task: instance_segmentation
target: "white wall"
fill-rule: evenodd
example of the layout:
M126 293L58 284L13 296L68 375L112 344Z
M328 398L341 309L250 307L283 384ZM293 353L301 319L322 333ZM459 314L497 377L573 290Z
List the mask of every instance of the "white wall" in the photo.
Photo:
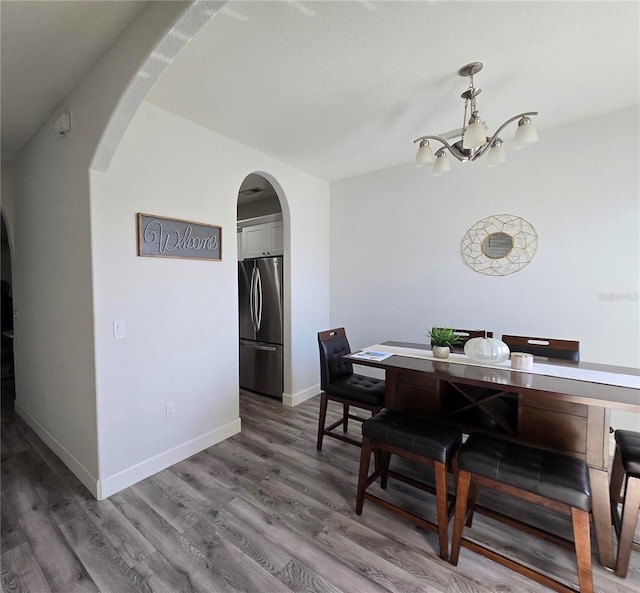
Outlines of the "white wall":
M98 476L96 433L91 271L91 253L87 147L91 146L88 136L72 131L66 138L54 137L52 122L47 123L12 163L15 195L13 230L13 301L18 318L14 323L15 334L14 345L16 392L16 410L76 473L86 485ZM79 124L72 117L72 126Z
M554 130L541 130L541 143L517 152L507 140L508 164L488 170L482 162L462 164L453 162L451 174L434 178L431 171L407 165L331 183L331 326L346 326L353 349L389 339L422 342L431 324L492 330L496 336L509 333L581 340L581 360L640 367L639 276L640 253L638 113L637 108ZM494 213L519 215L534 226L539 236L539 250L533 262L516 274L493 278L475 272L464 263L460 252L461 240L468 229L476 222ZM614 421L640 428L637 416L614 414Z
M20 316L15 328L16 410L99 499L233 432L238 428L235 211L238 189L247 173L260 172L269 178L285 200L286 244L289 254L285 271L291 279L285 298L287 340L285 378L286 401L291 405L318 392L316 331L328 323L328 184L164 113L146 108L138 116L133 114L148 88L188 39L221 6L221 2L173 2L151 3L65 100L9 166L14 181L8 221L14 242L14 304ZM155 261L135 257L135 212L142 211L217 222L225 227L223 263ZM71 132L62 139L53 135L52 123L63 111L71 114ZM116 344L112 338L112 320L127 321L127 339ZM170 424L163 420L163 404L173 400L177 415ZM118 144L132 117L135 121L121 150ZM167 336L177 351L171 356L165 351ZM108 168L112 158L119 158L118 170Z
M287 396L292 401L318 392L316 332L328 324L328 238L329 202L328 184L146 102L135 116L118 149L107 174L92 173L91 207L97 378L100 486L103 497L239 431L236 207L239 187L247 174L260 170L276 181L285 207L285 222L291 231L287 246L286 308L289 313ZM140 212L223 226L223 258L221 262L136 257L136 213ZM113 339L113 320L125 320L127 335L122 341ZM175 403L175 419L165 420L164 404Z
M12 214L7 221L13 242L13 300L16 313L14 349L15 358L16 410L95 495L99 471L98 461L91 254L89 165L106 126L111 129L108 146L99 151L105 163L118 135L117 125L127 119L127 114L114 123L113 113L125 90L141 94L144 84L151 85L161 69L156 63L166 64L166 57L153 52L175 22L185 28L181 14L193 15L191 29L196 30L204 20L197 15L202 7L183 2L156 2L148 5L42 126L25 147L8 166L13 180L10 207ZM63 138L53 135L53 123L62 112L70 113L71 132ZM187 42L174 36L172 43L174 53ZM149 68L149 76L135 78L142 64ZM129 110L134 102L132 98L127 104Z

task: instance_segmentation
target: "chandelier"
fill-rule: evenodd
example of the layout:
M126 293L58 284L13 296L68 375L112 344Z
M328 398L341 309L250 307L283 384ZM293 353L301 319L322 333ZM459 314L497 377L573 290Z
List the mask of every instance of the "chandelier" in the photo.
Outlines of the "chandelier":
M488 166L490 167L507 162L502 138L498 135L509 125L518 119L518 125L515 137L515 148L518 149L538 141L538 134L529 116L536 116L539 112L523 112L505 121L491 137L487 137L487 127L478 114L476 101L481 89L475 87L473 77L484 68L482 62L473 62L459 69L459 76L470 78L468 89L460 95L464 100L464 116L462 128L438 135L425 135L416 139L413 143L420 143L416 157L416 166L420 167L430 164L434 165L433 170L434 176L449 172L450 166L447 151L461 162L475 161L488 152ZM435 140L444 145L434 154L429 144L429 140ZM467 120L469 110L471 115Z

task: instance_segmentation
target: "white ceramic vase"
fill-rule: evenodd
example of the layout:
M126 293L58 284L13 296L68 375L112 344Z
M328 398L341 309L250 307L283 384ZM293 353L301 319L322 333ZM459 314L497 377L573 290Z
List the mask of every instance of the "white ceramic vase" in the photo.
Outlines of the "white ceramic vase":
M483 338L479 337L470 339L465 343L464 348L465 355L474 361L489 365L494 364L498 364L505 361L509 358L510 351L507 345L501 340L494 338Z

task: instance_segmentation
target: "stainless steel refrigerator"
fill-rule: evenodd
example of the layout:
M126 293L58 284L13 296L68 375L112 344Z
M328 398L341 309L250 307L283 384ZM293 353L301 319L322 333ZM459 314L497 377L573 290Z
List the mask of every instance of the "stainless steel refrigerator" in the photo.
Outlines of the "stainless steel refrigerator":
M283 391L283 264L282 256L246 260L238 262L239 296L240 374L240 387L263 394L281 398Z

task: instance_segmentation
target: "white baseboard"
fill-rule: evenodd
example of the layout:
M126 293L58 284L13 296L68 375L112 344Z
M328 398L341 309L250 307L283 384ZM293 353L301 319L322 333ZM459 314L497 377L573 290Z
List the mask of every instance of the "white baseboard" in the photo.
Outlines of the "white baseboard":
M305 390L294 395L285 393L283 393L283 398L282 402L284 406L290 407L294 407L313 397L317 396L321 391L320 386L321 385L317 384Z
M16 402L15 407L16 411L44 442L65 464L85 486L97 500L102 500L158 472L232 436L239 433L241 429L241 422L239 418L222 427L218 428L163 452L104 479L98 479L85 467L52 435L34 418Z
M179 445L106 478L98 481L96 499L101 500L110 496L207 448L225 440L241 431L241 420L239 418L230 423Z

